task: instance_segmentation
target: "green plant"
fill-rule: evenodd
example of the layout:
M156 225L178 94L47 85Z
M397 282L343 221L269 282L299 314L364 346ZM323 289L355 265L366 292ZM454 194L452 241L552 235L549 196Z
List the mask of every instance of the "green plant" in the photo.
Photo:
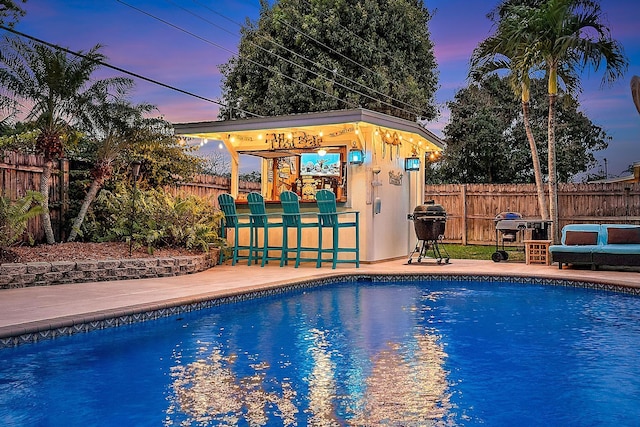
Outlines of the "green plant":
M136 190L135 199L131 188L119 184L114 191L102 190L96 200L96 205L90 226L96 240L127 240L132 239L135 246L145 245L149 253L153 253L154 248L163 247L184 247L188 249L198 249L207 252L210 245L223 246L224 242L218 235L222 213L214 208L208 200L192 195L173 195L163 189Z
M41 200L41 194L33 191L28 191L25 196L14 201L9 198L4 196L0 196L0 253L18 241L26 230L28 220L40 214L43 209L37 205Z

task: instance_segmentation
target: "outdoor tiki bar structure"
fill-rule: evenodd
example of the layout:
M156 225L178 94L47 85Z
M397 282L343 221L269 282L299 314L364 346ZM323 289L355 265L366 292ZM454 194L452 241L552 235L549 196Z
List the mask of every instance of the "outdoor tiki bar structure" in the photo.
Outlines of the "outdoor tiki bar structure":
M360 212L360 261L373 262L405 257L415 245L416 238L412 223L407 220L407 213L424 202L424 171L426 157L440 154L443 142L435 135L417 123L365 109L351 109L335 111L221 121L212 121L174 124L175 132L182 137L221 141L231 155L231 194L236 200L240 211L247 202L238 196L238 176L241 154L255 156L261 159L262 193L270 211L278 212L280 193L288 190L299 194L302 211L315 211L315 193L321 189L329 189L335 194L339 209ZM356 237L347 232L339 239L352 240ZM313 233L309 233L304 239L314 239Z

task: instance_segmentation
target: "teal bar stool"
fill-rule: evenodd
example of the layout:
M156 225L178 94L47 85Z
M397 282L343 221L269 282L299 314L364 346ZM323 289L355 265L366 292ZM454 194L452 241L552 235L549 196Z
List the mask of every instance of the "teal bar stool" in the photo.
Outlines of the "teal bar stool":
M337 263L355 263L357 268L359 268L359 211L337 211L335 194L329 190L323 189L318 191L315 195L319 211L318 215L319 221L319 247L317 263L317 267L321 267L322 263L332 261L332 268L336 268ZM352 247L341 247L339 240L339 233L342 228L355 228L355 245ZM331 228L333 244L331 249L324 249L322 242L323 228ZM339 253L350 253L354 254L354 259L339 259ZM349 215L355 216L353 221L341 221L339 217ZM326 260L323 256L324 253L332 253L332 258Z
M239 230L243 228L251 229L251 225L248 214L238 214L234 198L229 193L223 193L218 196L218 203L220 208L224 215L224 218L222 226L223 237L226 238L229 229L234 229L233 244L232 266L236 264L239 259L250 259L249 253L245 256L240 256L238 251L250 251L250 246L242 245L239 244Z
M283 228L283 233L282 250L280 266L287 265L289 261L294 259L288 255L295 250L295 266L298 269L300 262L308 261L317 262L319 251L319 247L302 247L302 230L306 228L319 228L319 223L317 220L317 213L300 213L299 197L296 193L289 191L285 191L280 194L281 203L283 210L282 218ZM289 248L288 233L289 229L296 229L296 244L295 248ZM316 252L316 257L312 258L304 258L300 256L304 252ZM317 221L302 221L305 216L313 216Z
M250 265L254 258L255 253L257 262L258 254L261 254L261 266L263 267L270 260L281 260L281 253L277 256L271 256L270 252L283 250L281 246L273 246L269 244L269 231L273 228L278 228L282 229L283 225L282 221L273 221L269 218L280 217L280 214L267 214L266 211L264 199L262 195L253 191L247 196L250 212L251 234L248 265ZM262 246L259 245L258 232L262 230L263 237Z

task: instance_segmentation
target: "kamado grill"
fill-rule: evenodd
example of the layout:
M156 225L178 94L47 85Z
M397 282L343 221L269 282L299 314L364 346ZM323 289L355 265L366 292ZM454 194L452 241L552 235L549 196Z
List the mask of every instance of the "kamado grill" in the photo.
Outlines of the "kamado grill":
M409 265L412 263L414 254L418 253L417 262L420 263L427 255L427 251L431 248L438 265L443 261L448 264L450 260L450 256L446 250L441 244L445 232L446 216L446 211L442 206L431 200L422 205L417 205L412 214L408 214L407 218L413 221L416 234L418 241L408 260ZM445 257L441 254L444 253Z
M496 233L496 250L492 255L492 259L495 263L504 260L508 260L509 256L505 248L505 242L513 243L517 241L518 232L523 234L526 229L532 229L531 240L543 240L547 239L548 233L548 227L551 223L550 221L534 220L525 220L519 212L502 212L494 217ZM500 240L502 243L500 248Z

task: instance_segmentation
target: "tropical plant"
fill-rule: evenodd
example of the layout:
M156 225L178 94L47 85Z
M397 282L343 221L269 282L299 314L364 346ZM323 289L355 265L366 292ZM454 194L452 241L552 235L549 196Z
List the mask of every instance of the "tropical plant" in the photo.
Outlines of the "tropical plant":
M611 38L609 27L603 24L604 18L601 8L597 1L589 0L546 0L535 7L527 6L509 6L508 15L510 32L503 35L508 39L520 40L530 37L530 48L514 60L522 64L537 64L546 70L548 85L548 176L550 216L552 223L552 238L555 242L559 241L557 186L556 141L555 137L556 125L556 101L558 94L559 79L563 82L568 92L579 89L579 81L576 77L577 71L591 65L597 71L604 61L605 70L602 83L610 83L623 74L628 64L621 45Z
M188 182L194 175L202 172L206 160L193 154L200 147L188 147L181 143L179 138L175 136L172 124L160 118L154 118L146 120L143 126L139 126L136 138L139 142L130 146L126 153L126 158L130 160L136 160L141 162L144 175L143 187L156 188L166 186L173 186L181 182Z
M88 114L90 106L95 103L103 102L114 89L117 93L131 85L130 79L116 77L93 81L91 77L105 57L99 53L100 44L77 57L38 43L23 42L19 39L5 38L0 53L0 84L5 92L22 106L27 120L32 120L36 123L39 134L36 141L36 149L45 159L40 181L40 192L42 196L42 221L47 243L51 244L55 242L49 211L49 188L53 163L63 156L66 145L78 137L72 126L89 120Z
M506 27L514 22L506 18L498 22L496 33L483 41L473 52L471 60L471 67L470 76L477 81L500 70L508 70L510 87L515 95L520 97L523 116L523 122L531 154L538 200L539 211L543 220L547 220L549 215L537 145L531 128L530 115L530 92L531 80L530 73L535 70L536 64L523 61L517 62L511 59L526 56L525 52L531 45L530 35L525 33L518 33L525 38L519 39L508 37L511 31Z
M8 197L0 196L0 258L2 258L2 252L16 242L21 239L26 229L28 220L39 215L41 211L41 207L37 205L41 198L40 192L28 191L26 195L13 201Z
M100 225L101 236L93 236L98 240L112 241L133 239L135 246L145 245L150 254L157 247L184 247L188 249L199 249L207 252L210 244L223 246L224 241L217 236L223 214L214 208L210 201L193 195L174 195L162 189L136 190L134 206L133 189L121 184L114 191L102 190L97 197L95 210L99 217L97 221Z
M8 18L8 24L10 28L16 21L25 14L24 10L18 6L19 2L26 3L26 0L20 0L17 2L13 0L0 0L0 25L4 24L6 18Z
M91 173L91 182L67 239L70 243L76 239L89 208L105 181L113 175L114 163L121 164L125 162L124 154L136 145L146 142L146 128L153 125L156 120L145 118L144 114L156 109L150 104L132 105L129 101L119 100L94 106L91 123L87 131L92 137L93 141L92 148L95 153L95 158Z
M273 2L261 0L262 7L259 20L242 28L238 56L232 58L220 68L223 75L223 97L228 107L221 108L219 118L229 119L250 113L266 116L361 107L412 120L420 117L428 121L436 117L435 94L437 87L436 64L427 24L432 17L422 0L371 1L367 0L284 0Z
M0 125L0 150L5 150L16 151L24 153L33 154L36 152L35 147L36 140L39 134L34 123L16 122L17 123L6 124L3 126Z

